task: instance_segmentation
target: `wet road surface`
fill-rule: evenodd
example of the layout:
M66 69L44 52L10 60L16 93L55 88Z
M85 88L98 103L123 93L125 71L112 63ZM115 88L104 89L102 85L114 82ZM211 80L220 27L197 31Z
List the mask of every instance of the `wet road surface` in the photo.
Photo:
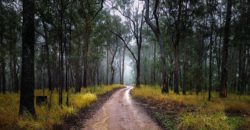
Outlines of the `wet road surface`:
M161 130L161 128L148 116L146 112L131 99L130 94L129 94L132 88L133 87L129 86L127 87L119 90L113 94L110 98L95 114L91 119L87 120L84 126L83 130Z

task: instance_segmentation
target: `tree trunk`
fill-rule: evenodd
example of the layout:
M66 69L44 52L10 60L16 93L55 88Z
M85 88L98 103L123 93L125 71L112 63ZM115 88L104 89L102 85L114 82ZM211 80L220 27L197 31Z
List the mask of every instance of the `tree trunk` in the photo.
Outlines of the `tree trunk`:
M64 52L65 56L65 65L66 63L65 68L65 81L66 95L67 93L66 98L66 105L69 106L69 77L68 79L69 75L68 77L69 69L69 63L70 65L69 60L69 49L67 45L67 38L64 34L64 48L65 54ZM66 24L64 24L65 30L66 28Z
M213 49L213 25L214 27L213 15L211 11L210 15L211 19L210 24L211 22L210 35L210 44L209 49L210 47L209 58L209 81L208 96L208 101L212 100L211 99L212 84L212 63L213 57L212 59Z
M161 37L159 37L157 38L160 45L160 49L161 51L160 56L162 64L162 93L167 93L169 92L168 83L168 77L167 73L166 58L165 60L166 56L165 49L163 41Z
M185 59L184 58L183 72L183 77L182 90L183 94L186 95L186 84L187 86L186 79L186 71L187 67Z
M86 20L85 33L85 43L84 54L85 52L84 59L85 57L84 62L84 68L83 83L83 87L87 87L88 83L87 85L88 70L88 66L89 50L90 38L91 34L90 36L91 32L91 24L89 20Z
M13 67L14 71L13 69L14 73L13 71L14 75L14 91L17 92L19 91L19 84L18 77L17 64L17 59L15 55L14 64L14 69Z
M5 68L6 68L5 57L6 56L2 55L0 60L1 68L0 67L1 73L1 80L0 78L1 82L2 90L0 90L4 93L6 93L6 78L5 73L6 75Z
M113 65L111 65L111 80L110 80L110 84L113 84L114 83L115 69ZM113 63L112 63L113 64Z
M46 25L44 21L43 23L43 27L44 31L45 36L44 34L45 38L44 36L45 41L45 45L46 59L47 70L48 80L48 87L51 92L53 90L52 85L51 72L50 61L49 54L50 56L49 49L49 44L48 31L47 33L48 30Z
M166 61L166 49L164 45L160 30L159 23L159 19L156 11L158 10L159 5L160 1L158 0L155 1L154 11L153 12L155 20L155 24L152 23L149 17L149 0L145 0L145 9L146 7L145 20L146 22L149 26L155 35L155 36L160 47L160 56L162 64L161 68L162 70L162 92L164 93L168 93L168 79Z
M178 77L179 73L179 52L178 45L176 42L174 45L174 75L173 80L174 78L173 82L174 86L174 92L178 94L179 94L179 81L178 83L179 79L179 75Z
M23 115L25 111L29 112L32 116L36 116L34 105L34 54L35 34L35 26L34 22L35 4L34 6L35 1L31 0L23 0L23 14L22 43L22 64L21 83L20 102L19 115Z
M113 84L114 83L115 73L115 66L113 65L117 51L118 47L117 44L113 53L112 54L111 63L110 67L111 65L111 79L110 83Z
M242 91L241 92L242 88L241 90L242 84L242 43L240 43L239 46L239 55L238 53L239 57L239 61L238 64L239 62L238 67L239 67L238 70L238 75L239 73L238 78L237 91L241 93Z
M111 77L110 84L113 84L114 83L115 73L115 68L113 64L114 62L114 55L113 58L112 57L110 68L111 66Z
M181 23L180 18L181 20L182 4L182 0L179 0L178 3L178 13L177 20L175 24L176 35L175 37L174 46L173 44L174 48L174 92L178 94L179 94L179 47L180 35L181 31L180 33L181 30L180 29Z
M106 83L108 86L109 82L109 56L108 47L107 49L107 62L106 75Z
M222 70L221 74L220 87L220 91L219 93L220 97L227 97L227 86L228 72L227 68L228 62L227 64L228 56L228 48L230 33L231 16L232 0L228 0L227 6L226 21L224 31L224 38L222 54L222 61L221 70Z
M211 98L212 84L212 56L213 50L212 52L213 45L212 34L213 36L212 32L212 28L211 30L210 43L209 61L209 84L208 95L208 99L210 102Z
M139 87L140 85L140 69L141 55L141 43L139 43L137 47L137 53L136 68L136 86Z
M64 55L63 46L64 42L63 44L64 40L62 39L64 39L63 26L63 16L64 18L63 14L64 8L63 0L60 0L61 7L60 12L60 23L59 30L60 40L59 44L60 52L59 67L60 68L59 73L59 105L62 105L63 100L63 96L64 80Z
M156 42L154 42L154 49L153 56L154 54L153 59L153 64L152 69L153 67L153 73L152 84L156 84Z
M3 35L1 30L0 34L1 32L0 41L0 85L1 89L0 91L4 93L6 92L6 83L5 68L6 65L5 60L5 50L4 50L5 48L3 42Z
M124 80L125 68L125 59L126 49L127 48L123 47L123 52L122 65L122 84L124 84Z

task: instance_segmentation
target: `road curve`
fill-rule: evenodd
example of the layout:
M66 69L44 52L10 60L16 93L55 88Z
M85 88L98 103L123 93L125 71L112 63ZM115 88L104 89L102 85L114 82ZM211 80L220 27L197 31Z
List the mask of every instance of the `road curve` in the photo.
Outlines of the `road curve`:
M133 87L129 86L125 88L121 89L114 93L106 103L94 114L92 118L87 120L83 126L83 130L161 130L161 128L149 117L145 111L132 100L129 93Z

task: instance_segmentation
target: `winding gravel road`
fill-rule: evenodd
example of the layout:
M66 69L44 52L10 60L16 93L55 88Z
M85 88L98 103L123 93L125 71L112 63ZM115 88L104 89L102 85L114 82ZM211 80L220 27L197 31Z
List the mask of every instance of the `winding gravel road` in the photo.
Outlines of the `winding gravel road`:
M93 117L85 122L83 130L161 130L161 129L147 114L144 110L144 109L137 105L131 98L129 93L133 87L129 86L125 88L121 89L114 93L106 103L97 111Z

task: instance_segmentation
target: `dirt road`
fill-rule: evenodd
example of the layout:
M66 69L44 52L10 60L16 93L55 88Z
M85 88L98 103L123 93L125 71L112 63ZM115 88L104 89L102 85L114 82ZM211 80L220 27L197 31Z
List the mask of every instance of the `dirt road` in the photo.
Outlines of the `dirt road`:
M132 88L128 86L128 87L121 89L114 93L111 97L96 113L93 117L85 122L83 130L161 130L161 128L147 115L145 111L132 100L129 94Z

